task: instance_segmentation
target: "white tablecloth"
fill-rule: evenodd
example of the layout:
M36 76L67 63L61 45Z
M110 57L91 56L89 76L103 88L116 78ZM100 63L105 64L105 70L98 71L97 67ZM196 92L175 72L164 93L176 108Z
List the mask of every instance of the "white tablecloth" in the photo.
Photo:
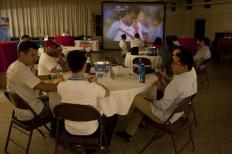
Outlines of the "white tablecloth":
M69 52L73 50L79 50L81 49L75 46L62 46L62 51L65 56L66 57ZM84 49L83 51L85 51Z
M132 68L133 66L133 59L137 58L138 57L144 57L150 59L151 63L151 65L152 69L153 69L157 72L159 71L159 67L161 60L160 56L156 56L140 55L131 55L131 53L127 53L126 56L125 60L125 64L123 64L127 67L128 67Z
M111 116L115 114L123 115L127 114L131 106L135 96L149 88L156 79L157 81L157 77L153 74L146 75L146 78L145 83L139 83L137 74L133 74L129 72L131 72L131 68L123 68L115 67L117 68L113 68L113 69L115 73L115 79L103 79L99 80L99 82L106 86L110 91L110 96L99 99L99 103L98 105L102 113L107 116ZM61 99L56 92L51 92L53 93L49 93L50 102L50 106L52 110L56 104L60 102ZM66 78L69 76L67 75L64 77ZM148 91L151 92L153 91ZM153 94L148 94L151 95Z
M75 40L75 47L79 49L85 49L87 47L91 47L92 49L92 51L99 51L100 49L100 45L98 40Z

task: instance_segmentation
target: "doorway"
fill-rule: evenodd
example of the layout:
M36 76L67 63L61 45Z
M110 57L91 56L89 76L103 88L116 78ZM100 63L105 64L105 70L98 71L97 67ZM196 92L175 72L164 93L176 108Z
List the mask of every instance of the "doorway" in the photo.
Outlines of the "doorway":
M195 19L195 31L194 36L197 40L198 39L205 37L205 19Z

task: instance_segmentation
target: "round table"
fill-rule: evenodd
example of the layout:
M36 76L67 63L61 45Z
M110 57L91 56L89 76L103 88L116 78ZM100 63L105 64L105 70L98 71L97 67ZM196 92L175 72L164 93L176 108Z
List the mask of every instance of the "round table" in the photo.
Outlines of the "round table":
M157 80L157 77L153 74L146 75L145 83L139 83L138 79L138 75L133 73L131 68L125 68L117 66L112 68L115 74L115 79L105 78L99 79L98 82L99 82L108 88L110 92L110 96L102 98L99 99L98 103L98 107L104 115L108 117L114 115L114 114L125 115L127 114L133 102L135 96L140 93L151 87L152 83ZM58 92L50 92L49 95L49 99L50 99L49 103L52 110L53 110L54 106L58 104L61 100L61 97L56 93ZM72 73L65 73L63 78L67 79L71 74ZM152 91L148 91L146 95L151 95L150 92Z

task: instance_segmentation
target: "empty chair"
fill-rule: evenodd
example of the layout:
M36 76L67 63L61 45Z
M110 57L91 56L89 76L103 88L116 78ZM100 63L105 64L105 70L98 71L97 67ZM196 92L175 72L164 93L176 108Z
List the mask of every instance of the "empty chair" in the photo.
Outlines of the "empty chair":
M187 145L190 141L192 144L193 151L195 149L192 132L191 129L190 117L191 107L190 103L192 99L193 96L189 96L189 97L184 98L178 105L177 107L165 122L161 124L153 121L151 122L152 126L153 126L158 129L158 130L152 138L144 147L141 151L140 153L143 153L147 148L154 140L158 138L165 133L168 133L172 139L174 149L175 153L178 153L182 151ZM176 144L175 139L174 137L178 134L175 134L173 127L181 118L173 122L171 122L172 117L177 113L182 113L180 112L184 112L185 119L189 132L190 137L180 150L178 150ZM184 133L183 131L182 133Z
M139 53L139 47L133 47L130 49L131 55L138 55Z
M143 57L137 57L133 59L133 71L136 73L138 73L138 66L140 62L144 64L145 71L146 73L150 73L153 72L151 65L151 63L150 59Z
M15 114L14 109L13 111L10 125L6 143L5 148L5 152L7 152L8 145L9 141L11 141L17 145L25 150L27 154L29 151L30 145L33 132L35 129L39 131L40 134L44 136L44 135L38 128L42 126L44 126L50 133L50 129L45 125L48 123L52 121L52 119L51 118L41 119L39 117L36 113L28 104L28 103L23 100L20 96L13 92L9 90L5 90L4 93L5 95L8 99L16 108L24 110L29 110L33 113L34 117L35 118L29 121L22 121L18 120ZM23 147L10 138L12 127L16 128L20 131L27 135L29 135L29 139L26 148ZM16 125L17 127L14 126Z
M113 66L120 65L122 64L119 64L115 58L110 56L106 56L105 59L106 61L110 62Z
M56 133L56 140L55 153L57 153L58 145L58 144L62 144L75 145L79 150L83 151L87 149L94 149L99 153L101 153L104 149L108 150L108 147L103 145L107 145L107 141L101 115L96 109L88 105L82 105L74 104L62 103L54 107L54 113L56 117L57 122ZM90 121L94 120L98 120L99 124L97 131L90 135L81 136L77 135L73 135L67 132L65 129L63 122L64 120L68 120L82 122Z

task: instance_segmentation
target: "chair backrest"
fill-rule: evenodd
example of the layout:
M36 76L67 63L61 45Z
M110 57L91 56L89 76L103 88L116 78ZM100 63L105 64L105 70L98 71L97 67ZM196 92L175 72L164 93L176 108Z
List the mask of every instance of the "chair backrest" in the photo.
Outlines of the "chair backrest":
M140 62L140 59L141 61L144 65L145 71L146 73L150 73L151 71L151 63L150 59L143 57L137 57L133 59L133 66L134 70L132 70L136 73L138 73L138 66Z
M133 47L129 50L131 51L131 55L138 55L139 53L139 47Z
M210 61L210 59L205 59L207 60L204 60L200 63L196 69L196 72L199 73L207 69L207 67L206 69L207 65Z
M20 109L31 110L31 108L26 102L26 101L22 99L19 95L14 92L10 90L6 90L5 89L4 94L8 99L15 107Z
M56 105L53 111L56 117L56 118L61 119L69 120L74 121L85 121L98 120L101 124L101 114L93 107L89 105L69 104L71 103L63 103Z
M166 121L165 123L169 123L170 119L172 118L174 114L182 112L184 112L188 114L191 110L191 106L190 105L191 101L195 95L196 94L189 96L185 98L180 102L178 104L176 108Z
M108 57L105 57L106 61L110 62L112 65L119 65L119 64L115 58L110 56L106 56Z

